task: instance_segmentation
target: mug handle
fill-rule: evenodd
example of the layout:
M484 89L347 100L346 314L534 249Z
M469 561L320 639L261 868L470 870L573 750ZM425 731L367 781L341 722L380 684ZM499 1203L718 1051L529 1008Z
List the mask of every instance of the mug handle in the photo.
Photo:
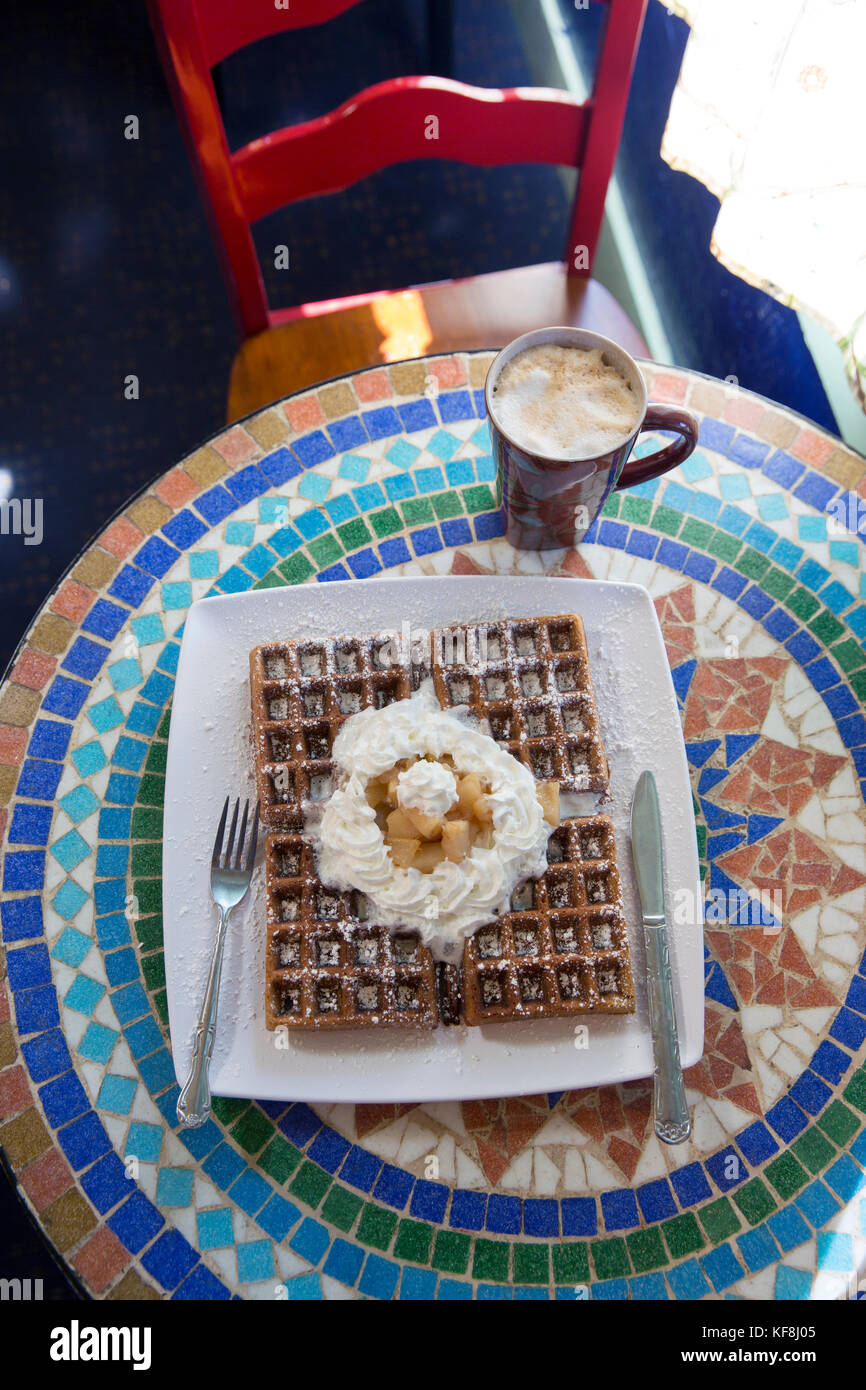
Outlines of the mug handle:
M622 489L648 481L655 478L681 463L690 456L698 442L698 422L690 412L678 406L650 403L639 432L652 429L676 431L681 437L649 455L638 458L633 457L628 460L616 484L616 489Z

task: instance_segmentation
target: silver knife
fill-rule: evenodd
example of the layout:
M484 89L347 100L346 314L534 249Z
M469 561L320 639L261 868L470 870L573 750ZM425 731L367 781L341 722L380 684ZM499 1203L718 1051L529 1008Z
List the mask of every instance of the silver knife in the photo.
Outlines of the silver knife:
M657 787L652 771L644 771L639 778L633 798L631 817L631 842L642 912L646 950L650 1016L654 1055L654 1129L659 1138L669 1144L682 1143L691 1133L691 1120L687 1105L680 1056L665 915L661 825Z

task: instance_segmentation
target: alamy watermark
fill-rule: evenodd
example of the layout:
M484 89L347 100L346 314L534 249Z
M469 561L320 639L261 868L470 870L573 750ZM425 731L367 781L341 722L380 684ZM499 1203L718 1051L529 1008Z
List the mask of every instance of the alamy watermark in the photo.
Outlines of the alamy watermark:
M0 535L5 536L9 535L24 536L24 545L40 545L43 538L43 499L0 498Z

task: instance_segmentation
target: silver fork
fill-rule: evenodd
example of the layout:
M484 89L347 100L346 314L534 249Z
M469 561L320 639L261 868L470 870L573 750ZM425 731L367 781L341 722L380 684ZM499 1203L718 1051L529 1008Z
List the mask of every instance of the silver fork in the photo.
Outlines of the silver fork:
M185 1128L197 1128L204 1124L211 1112L211 1100L208 1071L215 1037L217 1009L226 929L230 912L242 901L250 885L257 844L259 803L256 803L249 846L245 858L244 853L250 802L245 802L236 852L232 862L240 803L236 799L226 850L222 852L230 798L226 797L215 839L211 863L210 886L212 897L218 908L218 927L204 997L195 1032L192 1058L188 1076L177 1103L177 1117Z

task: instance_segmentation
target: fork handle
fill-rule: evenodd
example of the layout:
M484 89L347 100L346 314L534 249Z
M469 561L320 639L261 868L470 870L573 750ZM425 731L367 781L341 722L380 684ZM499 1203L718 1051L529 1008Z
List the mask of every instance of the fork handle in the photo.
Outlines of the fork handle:
M211 1096L209 1082L209 1066L215 1037L217 1008L228 912L218 905L218 928L203 1002L195 1030L192 1056L188 1076L177 1103L177 1116L184 1128L198 1128L205 1123L211 1112Z

